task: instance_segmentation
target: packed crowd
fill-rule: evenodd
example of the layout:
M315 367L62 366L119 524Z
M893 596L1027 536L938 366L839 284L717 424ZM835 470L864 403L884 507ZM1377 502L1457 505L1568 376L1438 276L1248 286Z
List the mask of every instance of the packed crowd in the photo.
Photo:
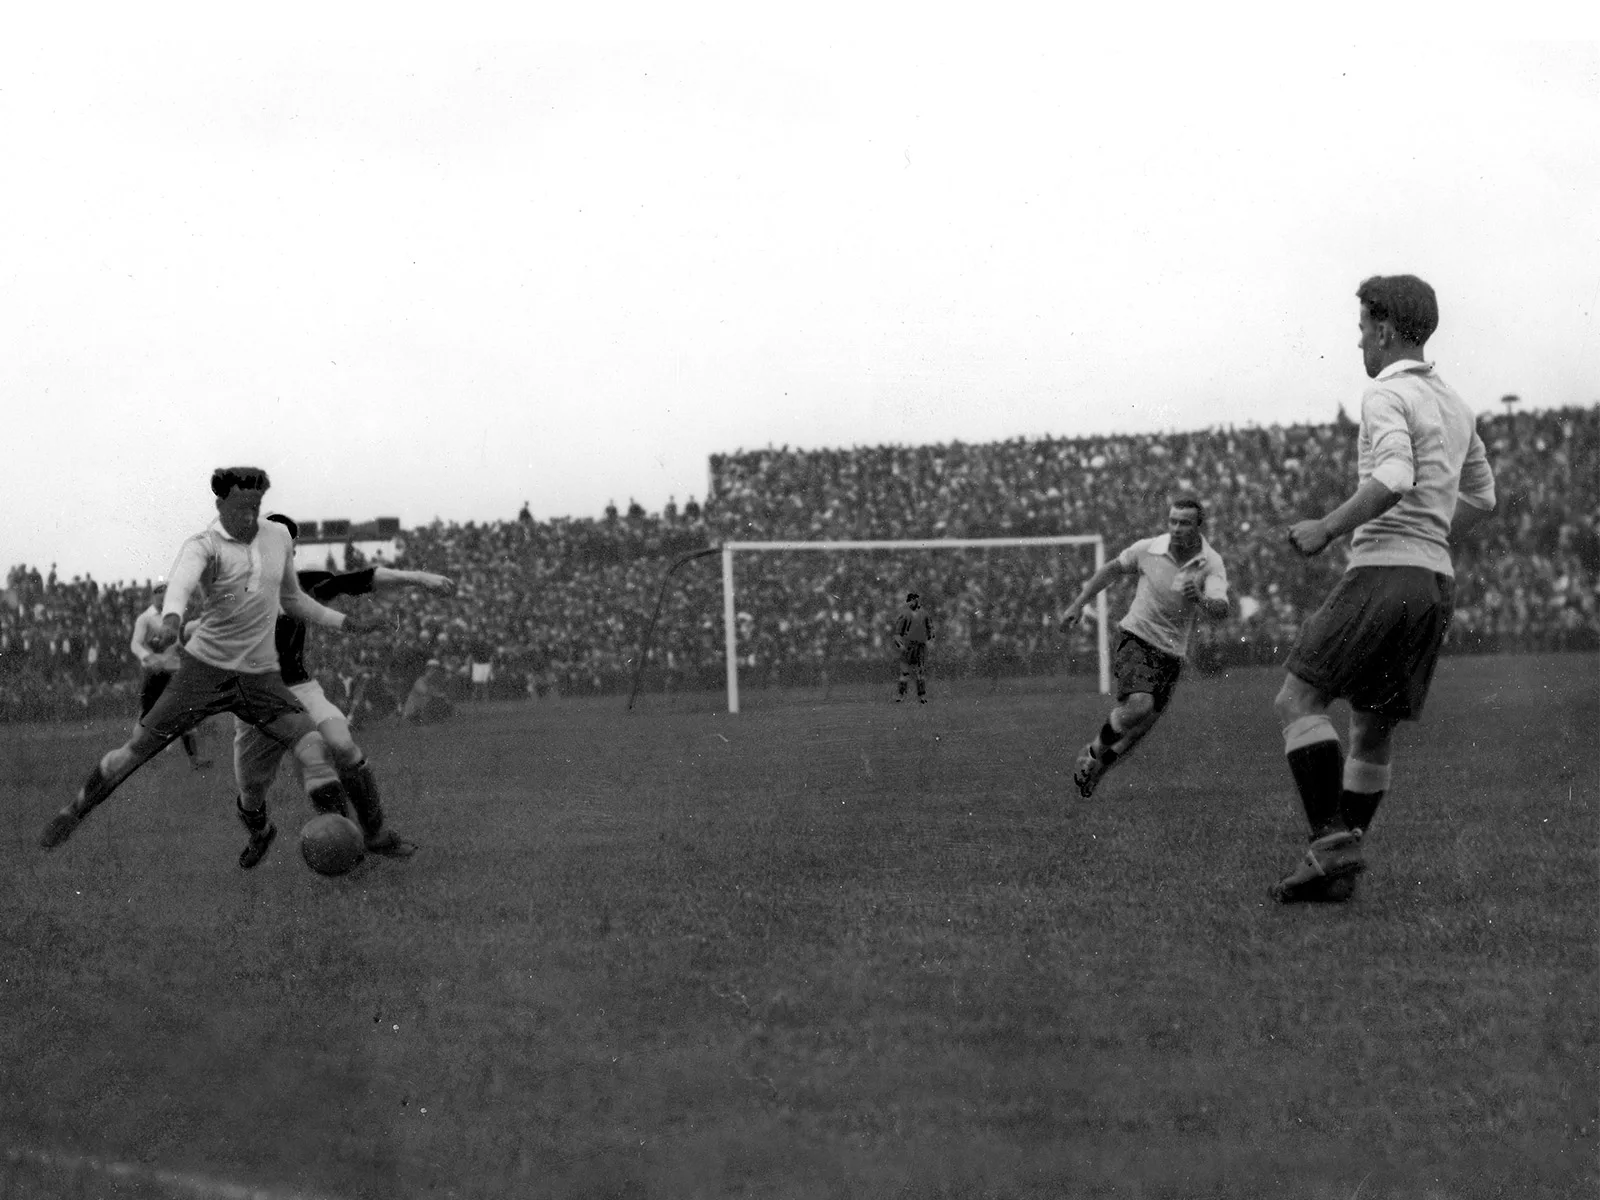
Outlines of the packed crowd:
M459 583L451 599L416 592L362 602L390 605L399 633L380 640L317 634L312 658L334 696L381 713L436 658L464 696L592 693L628 685L659 593L651 656L653 686L718 686L723 669L721 576L715 556L687 566L662 590L663 574L681 555L726 541L951 538L1100 532L1110 554L1163 528L1168 496L1193 492L1209 507L1205 533L1225 558L1238 604L1229 620L1200 627L1193 653L1200 666L1279 661L1303 617L1322 600L1344 563L1341 546L1308 561L1290 551L1283 532L1292 519L1330 510L1354 487L1356 426L1343 419L1329 425L1209 430L1185 433L811 451L775 449L712 456L709 496L651 514L635 503L597 519L535 519L526 507L511 521L432 524L403 533L400 566L446 573ZM888 658L888 623L905 590L915 586L937 620L940 669L1002 672L1093 668L1093 629L1057 634L1053 618L1094 566L1078 549L743 555L738 561L739 658L756 681L812 681L875 670ZM1600 407L1484 417L1480 423L1501 494L1497 517L1457 551L1457 609L1448 644L1456 651L1600 647ZM149 585L110 585L15 567L0 612L0 720L132 709L138 689L127 639Z

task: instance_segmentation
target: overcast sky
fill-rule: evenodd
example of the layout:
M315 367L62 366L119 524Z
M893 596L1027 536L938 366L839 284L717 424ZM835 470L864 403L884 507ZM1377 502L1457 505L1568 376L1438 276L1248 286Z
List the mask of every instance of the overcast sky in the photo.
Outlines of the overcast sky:
M813 45L784 39L635 42L229 42L84 46L61 38L0 51L0 392L5 408L3 565L20 562L113 580L165 575L181 540L212 517L206 480L213 465L255 462L275 478L267 505L305 518L398 516L404 524L512 518L525 498L540 518L705 495L709 454L772 445L808 448L1321 421L1353 408L1362 384L1353 289L1367 273L1416 272L1437 287L1443 320L1428 354L1474 407L1593 405L1600 396L1600 52L1595 43L1433 43L1423 52L1326 39L1285 52L1261 41L1015 38Z

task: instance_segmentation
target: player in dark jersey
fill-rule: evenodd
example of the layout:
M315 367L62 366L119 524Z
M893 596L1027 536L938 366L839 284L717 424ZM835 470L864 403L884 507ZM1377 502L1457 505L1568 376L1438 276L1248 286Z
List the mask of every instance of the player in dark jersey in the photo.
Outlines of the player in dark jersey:
M908 593L905 606L898 612L894 627L893 644L901 655L896 703L904 699L910 677L915 674L917 695L920 703L926 703L925 663L927 646L934 638L933 624L927 612L921 608L919 593L913 591Z
M380 795L370 764L353 738L347 718L325 695L305 663L308 625L294 617L279 614L274 635L283 682L306 709L326 743L339 777L350 797L369 852L391 857L410 857L416 846L385 827ZM277 831L266 813L266 794L276 774L283 752L280 746L243 721L236 721L234 750L239 816L250 838L240 857L240 867L247 869L262 861ZM324 605L341 596L365 595L383 587L420 586L448 596L455 588L450 578L428 572L400 570L379 566L342 574L319 570L296 572L301 589ZM293 540L299 534L296 522L281 514L271 514L265 519L284 525Z

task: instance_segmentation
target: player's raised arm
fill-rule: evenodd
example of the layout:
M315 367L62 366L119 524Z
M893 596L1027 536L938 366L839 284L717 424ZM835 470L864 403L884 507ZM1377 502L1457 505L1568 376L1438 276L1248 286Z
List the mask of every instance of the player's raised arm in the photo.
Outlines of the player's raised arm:
M1337 508L1323 517L1300 521L1291 527L1288 534L1289 543L1301 554L1308 557L1317 555L1335 540L1385 512L1400 501L1403 492L1392 489L1375 474L1360 485L1355 493Z
M370 632L386 628L388 623L383 617L369 614L346 614L322 605L305 593L299 584L292 553L286 556L284 570L279 589L280 605L283 612L308 624L355 633Z
M1062 630L1072 627L1081 619L1082 612L1087 603L1118 578L1139 571L1136 564L1130 566L1124 563L1120 555L1107 561L1085 582L1079 594L1061 615L1059 625Z
M1371 474L1344 503L1322 517L1297 522L1288 532L1289 543L1304 556L1315 556L1334 541L1392 508L1416 485L1415 451L1406 413L1399 399L1388 391L1368 395L1363 402L1363 424L1370 432L1373 460Z
M374 569L373 587L419 586L431 591L447 595L453 593L455 586L454 581L446 576L430 572L396 569L379 566Z
M170 571L161 612L162 626L150 636L149 643L152 649L160 652L179 640L184 615L209 561L209 552L204 537L194 536L185 540Z
M1219 563L1208 567L1203 577L1189 577L1184 581L1182 590L1185 598L1198 604L1202 612L1211 620L1222 620L1228 616L1232 609L1225 568Z

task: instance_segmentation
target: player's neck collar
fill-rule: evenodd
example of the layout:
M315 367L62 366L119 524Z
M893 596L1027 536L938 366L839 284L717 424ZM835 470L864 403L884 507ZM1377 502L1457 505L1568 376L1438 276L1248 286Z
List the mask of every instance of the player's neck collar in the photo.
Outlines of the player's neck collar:
M1414 372L1431 372L1434 364L1423 361L1412 359L1400 359L1391 363L1379 372L1375 379L1380 381L1398 374Z

